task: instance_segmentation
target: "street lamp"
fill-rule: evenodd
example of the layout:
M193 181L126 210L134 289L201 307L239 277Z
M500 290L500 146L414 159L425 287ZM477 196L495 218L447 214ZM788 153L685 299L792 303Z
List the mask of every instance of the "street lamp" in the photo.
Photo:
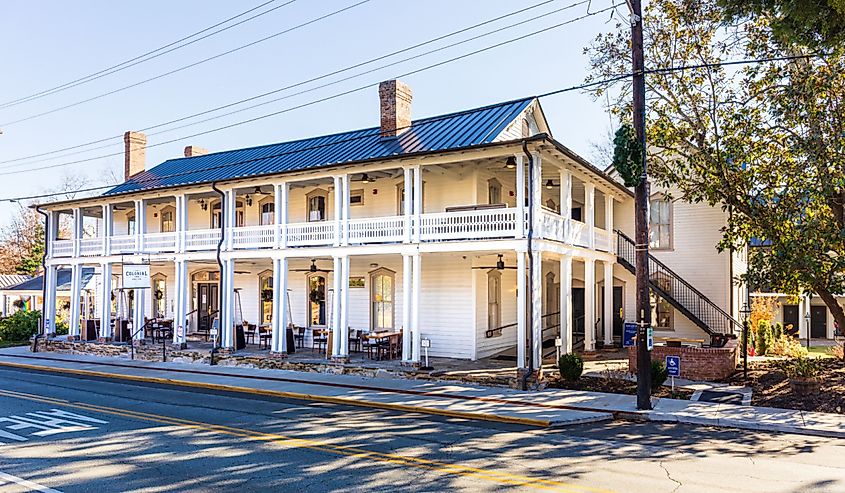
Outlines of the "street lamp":
M742 346L743 348L743 377L746 381L748 377L748 351L749 329L749 318L751 311L749 304L745 302L739 312L743 320Z

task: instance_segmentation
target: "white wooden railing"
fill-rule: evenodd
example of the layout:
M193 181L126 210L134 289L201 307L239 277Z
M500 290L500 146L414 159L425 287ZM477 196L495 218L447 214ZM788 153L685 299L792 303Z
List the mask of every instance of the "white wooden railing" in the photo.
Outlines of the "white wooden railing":
M122 254L133 253L136 248L136 236L132 235L119 235L110 237L110 254Z
M52 247L52 256L57 257L69 257L73 256L74 249L72 240L56 240L51 243Z
M333 243L335 238L335 221L320 221L317 222L291 223L287 225L287 245L292 246L304 246L329 245Z
M419 236L422 241L449 240L488 239L510 237L514 237L516 232L516 209L501 208L503 209L493 209L469 211L421 214L419 226Z
M275 239L275 225L263 225L259 226L252 226L232 228L232 243L234 248L273 248Z
M388 216L382 217L352 219L340 223L341 231L336 231L337 223L333 221L291 223L286 226L268 225L238 227L230 229L231 247L238 249L271 249L275 247L277 235L287 247L334 245L337 239L356 245L404 242L406 233L406 216ZM426 242L461 240L506 239L516 237L518 227L517 208L498 208L421 214L418 220L412 218L412 236ZM589 247L593 234L595 249L612 253L615 247L612 234L606 230L598 228L589 229L585 223L561 216L553 211L539 210L535 238L543 238L581 247ZM222 229L184 230L184 251L207 251L217 249ZM177 252L179 243L177 232L144 234L143 253ZM136 235L119 235L108 238L109 246L107 254L115 255L136 253ZM81 256L103 255L103 238L86 238L78 241ZM57 240L52 243L52 256L57 257L70 257L74 255L74 244L72 240ZM527 214L522 218L527 229Z
M144 251L149 253L168 252L175 252L176 248L176 232L166 232L164 233L145 233L143 243Z
M204 229L202 230L191 230L185 231L185 250L190 251L212 250L216 249L221 237L221 229Z
M393 216L391 217L363 218L359 219L351 219L347 222L348 240L350 244L387 243L395 243L402 242L404 238L406 221L404 216Z

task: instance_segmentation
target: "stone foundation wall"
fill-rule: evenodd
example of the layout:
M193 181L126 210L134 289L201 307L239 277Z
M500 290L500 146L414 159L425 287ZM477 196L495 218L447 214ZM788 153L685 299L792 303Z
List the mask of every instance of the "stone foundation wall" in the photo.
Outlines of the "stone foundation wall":
M719 348L679 347L655 346L651 353L652 360L665 362L666 356L680 356L681 362L681 378L699 381L717 381L726 379L735 371L739 356L738 343L736 339L730 339L724 347ZM629 372L636 373L637 369L636 360L636 347L628 347Z

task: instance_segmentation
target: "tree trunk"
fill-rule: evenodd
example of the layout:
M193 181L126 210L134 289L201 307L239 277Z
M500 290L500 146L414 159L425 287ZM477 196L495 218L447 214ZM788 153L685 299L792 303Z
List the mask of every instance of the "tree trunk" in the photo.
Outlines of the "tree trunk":
M845 329L845 311L841 305L836 300L835 296L830 291L823 287L821 288L814 288L815 291L820 297L831 312L834 318L836 328L840 330Z

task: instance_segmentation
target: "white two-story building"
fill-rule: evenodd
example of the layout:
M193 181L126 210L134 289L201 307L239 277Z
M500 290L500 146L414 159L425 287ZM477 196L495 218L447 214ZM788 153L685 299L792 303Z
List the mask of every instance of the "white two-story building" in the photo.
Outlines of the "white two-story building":
M70 338L78 338L93 312L100 340L121 339L112 322L116 317L130 318L133 336L141 338L145 318L173 319L173 342L183 346L191 334L207 335L217 320L221 347L236 348L236 327L246 322L269 331L269 352L282 355L289 349L283 328L303 327L307 345L315 330L331 331L330 355L343 360L350 354L349 332L390 330L402 333L402 360L418 363L424 339L432 356L475 359L511 352L520 366L554 352L554 338L560 337L563 351L619 342L623 319L634 320L633 246L624 235L633 236L633 201L629 190L552 138L538 100L530 98L411 121L411 90L398 80L380 84L380 126L308 139L213 153L189 146L183 156L146 169L144 134L126 132L125 182L100 196L41 205L48 216L48 255L46 263L46 333L55 319L56 270L64 266L72 269ZM733 332L734 304L715 303L670 269L654 266L653 283L690 324L714 335ZM94 267L102 287L92 306L83 306L79 293L82 268ZM123 268L137 263L150 265L150 284L142 289L124 290ZM59 238L59 219L64 213L73 217L72 237Z

